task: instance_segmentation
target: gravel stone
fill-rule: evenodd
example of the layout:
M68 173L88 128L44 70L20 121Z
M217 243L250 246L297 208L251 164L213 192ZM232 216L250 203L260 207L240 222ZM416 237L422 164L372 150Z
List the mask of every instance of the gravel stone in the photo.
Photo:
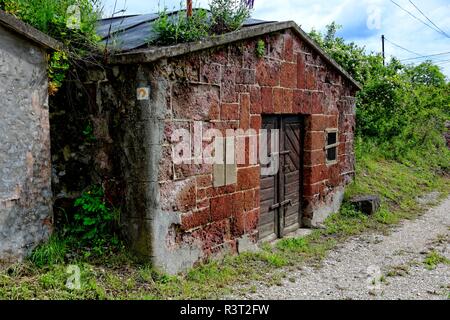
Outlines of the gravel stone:
M327 299L338 300L372 300L376 299L389 300L441 300L448 299L450 292L450 266L446 264L440 264L433 270L428 270L423 263L427 253L433 250L450 259L450 197L439 206L430 210L418 219L411 221L405 221L389 235L382 235L374 233L362 235L351 239L335 250L330 252L319 268L306 266L300 271L287 271L287 278L281 286L268 287L262 284L255 283L256 291L239 298L254 300L264 299L283 300ZM393 275L391 270L401 270ZM294 282L287 279L296 279Z

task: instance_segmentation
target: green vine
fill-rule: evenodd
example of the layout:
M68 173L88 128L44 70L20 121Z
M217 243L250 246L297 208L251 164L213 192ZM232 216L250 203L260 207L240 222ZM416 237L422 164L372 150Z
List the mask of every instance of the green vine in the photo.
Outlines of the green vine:
M46 34L61 42L64 46L64 51L58 51L50 54L48 61L49 87L49 94L54 95L62 85L71 66L75 61L90 59L89 55L96 50L99 39L95 32L97 20L100 16L100 0L0 0L0 8L8 13L29 24Z
M66 73L70 67L70 62L67 53L63 51L56 51L50 55L48 66L49 88L49 94L54 95L62 85L65 78Z
M260 59L264 57L266 50L266 45L264 41L263 40L259 40L257 43L256 48L256 54L259 59L260 57Z

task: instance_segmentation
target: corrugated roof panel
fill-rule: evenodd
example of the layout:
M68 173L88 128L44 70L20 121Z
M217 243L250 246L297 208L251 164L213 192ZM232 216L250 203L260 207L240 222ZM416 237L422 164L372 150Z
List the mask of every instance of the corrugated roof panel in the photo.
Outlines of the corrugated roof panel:
M135 15L110 18L99 21L97 29L97 34L103 39L101 43L114 46L114 50L121 51L129 51L147 46L150 41L157 39L157 35L152 28L153 22L158 18L159 14L145 14L141 15ZM253 26L270 22L256 19L249 19L244 23L244 27L249 26ZM169 15L175 17L179 11L168 12Z
M108 41L108 45L114 48L114 50L121 51L127 51L147 46L150 41L157 39L158 36L156 32L154 32L151 26L154 22L146 22L123 32L117 32L111 37L107 38L102 41L105 45Z
M97 27L97 34L103 39L107 37L110 31L111 26L111 34L118 33L116 32L121 32L128 29L139 26L139 25L144 23L153 21L158 18L158 14L144 14L146 15L133 16L129 17L117 18L112 21L108 21L105 23Z

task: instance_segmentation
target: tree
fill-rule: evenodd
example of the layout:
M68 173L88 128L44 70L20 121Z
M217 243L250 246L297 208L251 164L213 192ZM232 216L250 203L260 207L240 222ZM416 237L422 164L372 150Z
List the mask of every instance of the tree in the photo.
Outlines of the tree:
M420 64L416 66L411 66L407 68L406 75L410 78L411 82L418 85L422 85L438 87L444 87L446 84L446 80L439 67L435 65L430 61L425 62Z
M353 43L346 43L344 39L335 35L341 26L331 23L323 34L314 30L309 34L315 41L352 76L363 85L363 89L359 92L357 99L357 141L364 142L358 149L363 149L366 142L372 142L366 145L376 146L385 157L398 160L403 160L409 163L423 161L427 165L450 170L450 152L446 147L443 137L445 119L450 118L450 84L446 83L445 77L437 66L428 61L416 66L402 64L398 59L394 58L384 67L381 55L373 53L366 53L365 47L359 47Z
M356 80L361 83L365 83L371 76L382 68L383 64L381 55L377 54L366 54L364 47L358 47L354 42L346 43L344 39L340 37L337 37L337 31L343 27L334 22L327 26L325 32L321 33L313 29L309 35L328 54L337 62Z

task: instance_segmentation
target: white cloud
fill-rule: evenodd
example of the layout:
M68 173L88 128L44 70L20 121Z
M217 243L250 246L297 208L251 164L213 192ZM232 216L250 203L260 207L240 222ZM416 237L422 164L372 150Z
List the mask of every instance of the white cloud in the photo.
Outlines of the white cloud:
M344 26L341 33L348 41L354 41L359 45L366 46L368 51L381 51L381 35L385 34L388 39L412 51L425 55L450 51L450 39L438 34L410 16L388 0L255 0L255 10L253 16L257 18L274 21L294 20L307 32L314 28L322 31L326 25L334 21ZM449 0L412 0L432 20L450 35L450 5ZM133 14L157 12L159 7L166 5L169 9L180 7L180 1L183 5L186 0L154 0L150 1L138 0L117 0L119 9L126 7L128 14ZM367 21L373 8L379 8L381 13L381 28L370 30L367 26ZM403 59L415 56L388 43L386 47L387 54ZM422 20L426 19L406 0L394 0ZM110 16L115 0L105 0L105 14ZM207 7L208 0L193 1L199 6ZM445 72L450 78L450 63L441 65L445 68ZM434 60L450 60L450 55L434 58Z

